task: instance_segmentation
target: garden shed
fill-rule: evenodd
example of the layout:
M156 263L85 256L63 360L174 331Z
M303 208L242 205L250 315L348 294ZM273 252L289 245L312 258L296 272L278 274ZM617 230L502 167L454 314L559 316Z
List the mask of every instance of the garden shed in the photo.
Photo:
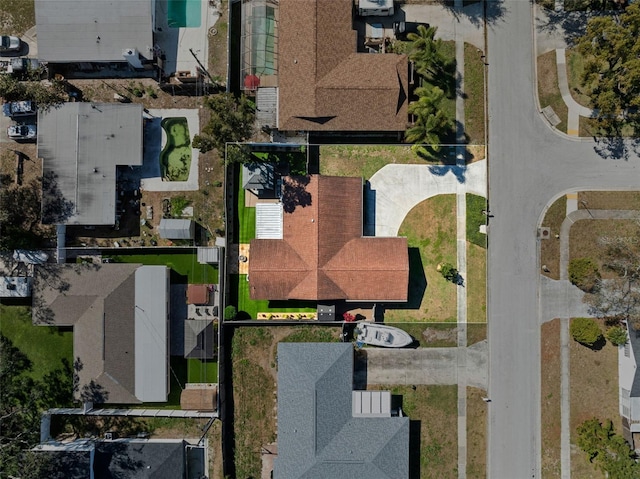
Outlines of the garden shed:
M193 220L183 219L162 219L159 226L158 231L161 238L166 239L193 239L195 235L195 224Z

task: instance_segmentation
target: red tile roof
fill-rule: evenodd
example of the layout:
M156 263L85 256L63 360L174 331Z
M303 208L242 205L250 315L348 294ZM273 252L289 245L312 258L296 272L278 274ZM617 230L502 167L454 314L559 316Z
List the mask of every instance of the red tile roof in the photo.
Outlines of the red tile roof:
M353 27L353 0L280 0L278 42L278 84L279 88L278 127L283 130L334 131L404 131L407 125L408 63L406 55L357 53L357 35Z
M209 291L207 285L203 285L189 284L187 288L187 304L203 305L209 303Z
M290 299L308 300L407 301L409 269L407 238L362 237L362 180L358 178L335 177L314 175L310 177L285 178L283 229L283 239L253 239L250 247L249 278L251 299L285 300Z

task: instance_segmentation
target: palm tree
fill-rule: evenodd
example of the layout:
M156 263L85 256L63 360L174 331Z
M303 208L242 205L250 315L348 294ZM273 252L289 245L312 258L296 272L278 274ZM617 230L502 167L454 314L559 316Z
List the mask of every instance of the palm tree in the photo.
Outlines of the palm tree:
M415 62L417 72L424 76L436 77L445 71L447 62L442 53L442 40L434 38L437 28L432 26L427 28L423 25L419 25L417 29L419 33L410 33L406 36L411 43L409 53L409 59Z
M436 111L445 95L443 90L438 87L433 87L423 86L415 89L415 93L418 97L417 101L410 103L408 110L409 113L418 117L424 117Z
M405 131L405 141L418 144L430 144L435 151L439 150L440 136L451 128L451 122L444 112L437 110L427 115L418 117L414 125Z

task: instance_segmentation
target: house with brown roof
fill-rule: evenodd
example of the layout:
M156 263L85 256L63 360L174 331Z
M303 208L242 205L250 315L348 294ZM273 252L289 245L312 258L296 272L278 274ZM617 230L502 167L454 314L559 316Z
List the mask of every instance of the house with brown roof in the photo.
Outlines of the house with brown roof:
M357 33L353 25L353 0L280 0L277 41L278 81L277 128L282 131L294 131L301 130L315 132L339 131L350 132L397 132L406 130L408 118L408 60L406 55L361 53L357 51Z
M249 277L250 295L252 299L284 300L339 300L369 302L406 302L408 297L409 266L407 238L397 237L363 237L363 191L361 178L337 177L313 175L309 177L285 177L283 181L281 238L253 239L250 244Z
M34 273L32 318L35 325L73 327L74 379L76 385L74 393L76 400L91 403L119 403L166 402L169 390L169 270L166 266L143 266L139 264L114 264L50 264L35 266Z

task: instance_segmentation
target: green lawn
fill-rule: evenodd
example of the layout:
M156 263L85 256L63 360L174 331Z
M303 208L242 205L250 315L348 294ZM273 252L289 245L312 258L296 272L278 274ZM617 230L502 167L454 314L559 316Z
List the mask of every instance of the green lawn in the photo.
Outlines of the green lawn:
M146 265L166 265L180 275L187 276L189 284L214 284L218 282L218 268L209 264L198 264L196 252L193 253L157 254L131 254L121 253L117 255L110 256L115 262L132 263L140 263Z
M214 360L187 359L188 373L188 383L218 383L218 362Z
M230 304L236 305L239 315L239 319L247 315L251 318L256 318L258 312L315 312L317 308L316 302L306 301L279 301L257 300L250 300L249 283L246 279L246 275L231 274L229 279L230 283L230 292L231 300ZM244 315L240 312L247 313Z
M31 308L26 306L14 306L0 305L0 332L13 342L14 346L24 353L32 362L32 370L30 374L35 380L39 380L46 374L62 367L62 359L68 360L69 364L73 364L73 338L72 331L68 328L62 328L51 326L33 326L31 316Z
M240 181L241 171L240 167L237 167L235 178L237 198L237 219L238 223L236 226L236 241L239 243L248 243L255 238L255 232L256 218L255 220L256 211L255 207L245 207L245 191L242 187L242 182Z
M437 265L444 262L457 265L456 214L456 195L440 195L424 201L413 208L406 216L399 230L399 236L406 236L408 240L410 269L409 288L409 302L396 305L386 304L385 320L400 322L455 322L457 316L456 285L445 280L437 270Z
M483 233L480 233L480 226L486 225L486 215L482 213L487 210L487 200L483 197L466 193L466 233L468 241L481 247L486 248L487 244L487 235Z

